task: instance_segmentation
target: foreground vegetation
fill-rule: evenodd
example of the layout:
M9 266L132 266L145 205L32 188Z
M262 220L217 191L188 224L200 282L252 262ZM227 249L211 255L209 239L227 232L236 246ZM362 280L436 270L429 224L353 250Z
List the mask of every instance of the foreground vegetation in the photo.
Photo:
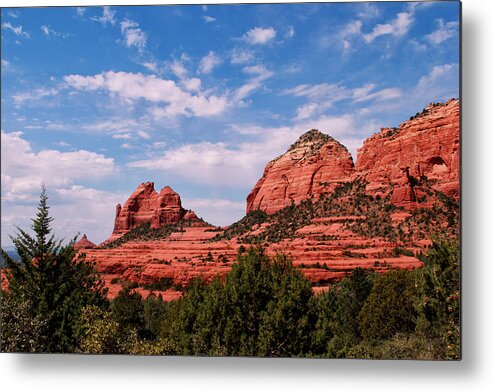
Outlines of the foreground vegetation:
M318 295L313 294L310 283L288 258L282 255L269 258L261 247L253 247L238 254L237 261L224 279L215 278L208 284L201 280L192 280L179 300L166 302L160 297L151 296L144 300L131 286L126 286L112 302L107 301L102 284L93 266L79 256L74 259L73 241L64 247L52 237L48 238L51 231L46 196L43 191L37 216L33 221L34 238L22 230L14 241L21 259L18 264L2 252L8 266L9 289L2 292L2 352L65 352L164 355L221 355L280 357L290 356L344 358L455 359L460 358L459 307L459 259L458 244L436 240L422 259L425 265L418 271L394 271L381 275L357 268L347 278L332 286L328 292Z

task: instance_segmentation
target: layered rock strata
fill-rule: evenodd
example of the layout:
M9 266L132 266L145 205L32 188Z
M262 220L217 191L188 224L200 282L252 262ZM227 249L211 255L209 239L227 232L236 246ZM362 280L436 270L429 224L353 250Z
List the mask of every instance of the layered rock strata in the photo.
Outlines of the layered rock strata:
M365 140L364 144L358 151L358 156L355 168L355 176L362 178L368 183L367 188L367 193L385 195L392 191L391 201L396 205L411 208L416 207L417 197L415 189L416 185L423 181L428 181L433 188L442 192L451 197L458 199L459 195L459 163L460 157L459 136L459 100L453 99L444 104L431 104L413 118L400 124L399 128L384 128L378 133Z
M285 207L309 198L317 199L323 193L330 192L342 183L349 181L354 169L352 157L346 148L330 136L324 134L317 130L310 130L299 138L289 149L286 153L268 163L261 178L247 197L247 213L254 210L262 210L269 214L273 213Z
M459 195L459 161L460 157L459 136L459 100L452 99L445 103L431 104L422 111L403 123L397 128L385 128L367 139L359 150L356 165L354 165L351 156L345 147L331 137L316 130L311 130L304 134L284 154L268 163L261 178L247 197L247 213L254 210L263 210L270 215L293 203L312 198L316 200L323 193L329 193L341 184L358 178L367 182L367 193L374 196L386 196L391 193L391 200L395 205L410 209L416 208L420 197L420 190L415 187L424 181L431 187L457 199Z
M183 222L191 226L203 226L204 222L191 210L187 210L182 207L180 196L168 186L164 187L159 193L155 191L153 182L147 182L139 185L122 207L119 203L116 207L116 215L113 232L111 236L106 242L113 241L129 231L145 223L150 223L150 227L154 229Z

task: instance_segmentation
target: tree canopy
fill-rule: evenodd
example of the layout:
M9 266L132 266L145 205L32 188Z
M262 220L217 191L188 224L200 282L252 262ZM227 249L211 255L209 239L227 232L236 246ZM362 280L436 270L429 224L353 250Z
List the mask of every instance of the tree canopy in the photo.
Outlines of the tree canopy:
M85 305L107 306L106 290L93 264L87 262L84 255L77 252L74 248L76 237L63 246L63 241L55 238L51 233L51 224L53 219L49 214L48 199L44 185L39 200L38 210L31 227L34 236L19 228L17 236L12 239L21 261L14 261L3 249L2 254L7 266L6 273L9 287L3 294L2 325L3 344L10 351L66 352L74 351L79 335L81 310ZM8 339L16 323L16 319L10 319L17 312L22 319L30 320L29 324L37 331L27 347Z

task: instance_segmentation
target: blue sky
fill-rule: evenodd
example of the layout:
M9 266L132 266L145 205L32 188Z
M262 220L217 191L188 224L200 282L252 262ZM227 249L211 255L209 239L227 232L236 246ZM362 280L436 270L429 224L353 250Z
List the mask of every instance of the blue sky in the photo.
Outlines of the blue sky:
M347 146L355 159L363 140L384 126L396 126L431 102L459 96L459 3L446 1L421 3L350 3L186 6L3 8L1 18L2 104L2 245L8 246L16 224L25 227L34 212L42 181L47 185L57 235L69 238L80 232L99 243L111 234L116 203L122 203L142 181L154 181L158 190L168 184L180 194L185 208L190 208L215 225L226 225L244 216L246 196L262 173L266 163L280 154L304 132L313 127L331 135Z

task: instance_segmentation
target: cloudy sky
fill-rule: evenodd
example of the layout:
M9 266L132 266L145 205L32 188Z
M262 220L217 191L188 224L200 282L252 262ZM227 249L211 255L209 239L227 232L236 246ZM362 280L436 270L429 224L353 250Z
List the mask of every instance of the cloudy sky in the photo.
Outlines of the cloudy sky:
M208 221L219 226L231 223L244 215L246 196L260 176L266 163L280 154L304 132L313 127L331 135L348 147L355 161L361 141L385 126L396 126L431 102L459 96L459 3L453 2L369 3L118 7L3 8L1 18L1 110L1 212L2 246L10 246L9 234L15 234L15 224L26 228L35 210L42 181L47 185L57 235L69 239L79 232L100 243L111 234L116 203L123 203L140 182L154 181L158 190L168 184L181 195L184 208L191 208Z

